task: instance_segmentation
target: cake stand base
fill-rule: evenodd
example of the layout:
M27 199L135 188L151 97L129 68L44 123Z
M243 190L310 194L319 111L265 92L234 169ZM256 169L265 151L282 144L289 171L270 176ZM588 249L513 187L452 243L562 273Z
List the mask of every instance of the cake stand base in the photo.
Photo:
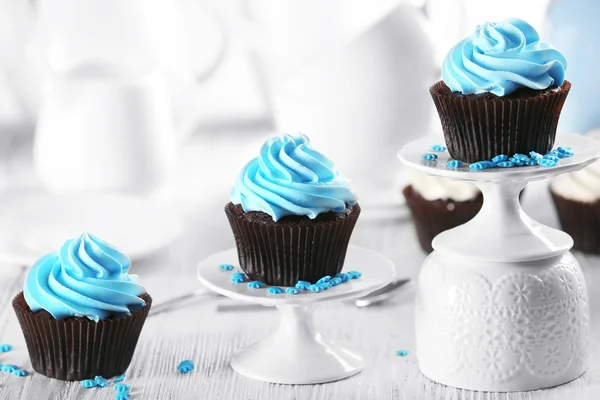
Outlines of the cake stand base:
M372 251L350 246L347 252L344 271L357 270L362 272L362 277L339 285L320 293L304 292L296 294L268 294L265 289L249 289L245 283L235 284L230 281L231 272L220 271L218 265L222 263L230 263L238 257L235 249L212 255L198 266L198 278L207 287L225 296L248 302L277 307L280 315L279 327L267 338L242 350L231 358L231 366L236 372L249 378L267 382L283 384L313 384L330 382L350 377L361 371L365 365L360 355L340 344L323 336L315 327L313 323L314 310L321 303L359 298L390 283L395 278L395 268L392 262L378 253Z
M364 366L361 356L329 339L324 338L322 334L316 331L312 323L312 310L308 307L287 305L278 307L281 316L280 325L276 331L264 340L249 347L234 355L231 361L232 368L237 372L252 379L283 384L314 384L334 381L346 378L356 374L362 370Z

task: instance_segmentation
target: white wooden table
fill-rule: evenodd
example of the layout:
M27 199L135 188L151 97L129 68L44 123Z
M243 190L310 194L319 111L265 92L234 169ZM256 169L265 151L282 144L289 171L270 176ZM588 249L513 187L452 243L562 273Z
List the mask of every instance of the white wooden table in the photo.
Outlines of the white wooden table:
M458 390L431 382L420 374L415 356L413 294L410 288L394 299L378 307L359 309L348 303L326 305L317 310L316 323L324 332L362 352L367 362L366 370L354 377L330 384L299 386L274 385L250 380L234 373L227 362L235 351L266 336L276 325L277 314L268 309L222 311L219 306L235 304L229 299L210 297L178 310L151 317L147 320L125 382L132 386L132 399L282 400L367 399L549 399L596 400L600 398L600 289L600 259L578 255L588 280L592 328L589 371L580 379L555 389L522 393L489 393ZM218 141L197 137L184 148L177 174L154 197L181 210L186 222L186 230L177 242L148 261L135 263L132 272L137 273L156 303L198 287L195 277L195 264L210 253L232 247L233 240L222 208L227 200L227 190L237 170L256 148L246 145L257 142L253 137L231 138L221 136ZM0 356L0 363L16 364L30 371L30 377L20 378L0 372L0 399L42 400L73 399L114 399L113 388L83 389L79 383L66 383L46 378L32 371L22 335L10 304L13 297L21 289L26 270L23 266L0 265L0 343L11 343L15 349ZM374 249L391 258L396 264L400 275L415 276L425 256L418 247L411 223L399 205L388 220L371 219L369 209L364 210L352 240L354 244ZM532 217L551 225L557 224L544 184L538 184L526 192L525 207ZM35 185L30 169L28 153L17 152L9 164L10 188ZM238 159L225 160L211 155L230 147L235 142L243 155ZM185 376L177 372L177 363L189 358L196 363L196 371ZM223 166L221 175L215 177L213 165ZM407 357L395 356L398 349L409 350Z

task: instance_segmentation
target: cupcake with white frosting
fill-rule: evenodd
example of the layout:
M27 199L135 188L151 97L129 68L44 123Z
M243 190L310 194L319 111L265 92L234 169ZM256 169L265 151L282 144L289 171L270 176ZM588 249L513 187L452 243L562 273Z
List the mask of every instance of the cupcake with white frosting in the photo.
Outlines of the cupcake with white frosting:
M480 210L483 202L482 194L473 184L416 172L411 175L410 184L403 189L403 193L413 218L419 242L423 250L427 252L433 251L431 244L434 237L442 232L466 223L474 217Z
M600 254L600 160L579 171L560 175L553 179L550 187L553 200L556 207L562 229L574 239L574 249L586 252ZM600 140L600 130L596 130L588 135Z

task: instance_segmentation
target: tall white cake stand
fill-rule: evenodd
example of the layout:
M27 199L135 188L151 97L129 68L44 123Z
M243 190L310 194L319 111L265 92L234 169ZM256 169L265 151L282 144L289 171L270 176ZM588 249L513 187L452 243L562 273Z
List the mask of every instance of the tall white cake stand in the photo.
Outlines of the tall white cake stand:
M316 293L302 291L297 294L269 294L266 290L268 286L260 289L248 288L247 282L236 284L231 281L232 272L219 270L219 265L223 263L236 264L237 258L236 248L214 254L200 264L197 270L198 280L212 290L227 297L248 302L277 307L280 315L280 326L267 338L235 354L230 362L233 369L240 374L252 379L281 384L314 384L334 381L346 378L356 374L364 368L362 356L325 337L317 331L313 323L313 310L321 303L361 297L390 283L395 278L395 268L393 262L376 252L356 247L349 246L343 271L355 270L362 272L362 277L336 286L328 290Z
M459 388L487 391L520 391L546 388L566 383L582 375L586 368L589 314L586 284L578 263L569 251L573 244L572 238L564 232L542 225L528 217L520 206L518 195L528 182L580 169L600 158L600 142L574 134L558 134L556 146L571 146L575 156L562 159L556 167L546 168L538 166L472 171L466 166L454 169L445 166L450 157L447 152L439 153L437 161L426 161L421 157L426 153L433 153L430 148L433 144L444 144L444 139L438 136L427 137L410 143L400 150L399 157L406 166L425 173L475 183L484 195L483 207L477 216L466 224L440 234L433 241L434 252L424 262L418 280L416 294L416 332L417 356L422 373L434 381Z

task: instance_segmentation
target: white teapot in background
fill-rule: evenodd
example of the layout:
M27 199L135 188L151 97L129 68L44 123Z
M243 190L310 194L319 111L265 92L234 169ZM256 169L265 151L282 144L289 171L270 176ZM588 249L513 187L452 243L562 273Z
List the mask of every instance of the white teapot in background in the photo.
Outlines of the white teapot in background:
M226 44L225 31L216 18L192 0L39 0L37 12L37 31L35 44L43 64L43 86L34 147L34 165L43 183L51 190L57 192L90 191L114 191L144 194L156 188L168 174L174 162L179 141L191 131L196 116L191 114L191 95L195 85L212 75L222 61Z
M251 53L278 131L307 133L315 145L332 158L343 173L351 178L362 199L361 204L397 203L400 192L395 184L400 167L395 153L404 143L429 132L435 123L434 108L427 88L438 79L439 73L436 50L428 33L427 21L422 11L404 1L384 0L373 2L333 0L280 0L275 8L268 0L244 0L242 10L247 28ZM396 195L389 196L389 191L396 191Z

